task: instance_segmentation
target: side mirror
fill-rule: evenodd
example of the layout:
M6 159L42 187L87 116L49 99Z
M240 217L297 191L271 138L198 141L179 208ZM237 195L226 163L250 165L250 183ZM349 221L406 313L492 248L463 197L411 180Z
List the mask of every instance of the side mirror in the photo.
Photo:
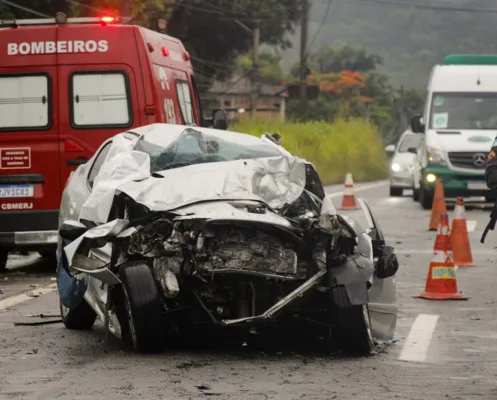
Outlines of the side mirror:
M212 125L214 129L225 130L227 130L228 126L228 117L226 111L223 109L218 109L213 111L213 116L212 121L213 119L213 123Z
M413 132L416 133L425 133L425 126L422 118L420 115L416 115L411 118L411 127Z
M395 145L391 144L385 147L385 152L388 153L394 153L395 151Z
M408 152L413 154L417 154L417 149L413 147L411 147L407 149Z
M61 225L59 229L59 234L62 239L72 242L73 241L85 233L89 229L85 225L78 221L72 220L65 220Z

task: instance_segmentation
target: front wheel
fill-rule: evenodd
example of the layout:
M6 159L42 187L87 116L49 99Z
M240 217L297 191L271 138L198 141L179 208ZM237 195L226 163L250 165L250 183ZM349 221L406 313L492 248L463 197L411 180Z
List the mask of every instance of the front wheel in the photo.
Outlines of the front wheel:
M122 296L120 296L124 307L124 312L120 319L123 341L135 351L146 353L153 353L162 351L165 346L166 336L167 332L165 328L165 324L162 313L162 306L158 289L151 270L146 264L141 261L136 261L121 267L119 274L122 284Z
M1 250L0 253L0 272L5 272L6 270L8 258L8 251L4 250Z
M62 320L66 328L73 330L87 330L92 328L96 320L97 316L93 309L89 305L84 299L83 299L79 305L75 309L70 309L64 306L60 300L59 301L60 312Z
M56 261L57 260L56 251L40 251L39 254L42 258L52 261Z
M425 189L424 185L421 185L419 195L419 201L423 209L428 210L432 208L433 200L434 195L430 193Z
M403 190L402 188L390 187L390 196L393 197L401 197L403 194Z
M365 356L370 355L374 345L374 341L372 333L368 304L364 305L355 305L348 308L339 308L335 309L335 320L334 337L339 347L346 353L354 355Z

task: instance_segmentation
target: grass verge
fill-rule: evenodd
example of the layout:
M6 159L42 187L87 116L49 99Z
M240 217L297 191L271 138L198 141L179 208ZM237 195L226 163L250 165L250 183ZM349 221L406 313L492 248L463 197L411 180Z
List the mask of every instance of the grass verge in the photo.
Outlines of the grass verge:
M243 122L232 125L229 129L258 136L265 132L277 132L283 137L283 145L288 151L313 163L316 167L325 185L344 183L345 174L349 171L353 173L354 182L366 182L386 178L388 174L388 162L384 149L384 145L374 126L364 120L355 119L349 121L339 120L333 123L319 122L296 123L290 122L263 121Z

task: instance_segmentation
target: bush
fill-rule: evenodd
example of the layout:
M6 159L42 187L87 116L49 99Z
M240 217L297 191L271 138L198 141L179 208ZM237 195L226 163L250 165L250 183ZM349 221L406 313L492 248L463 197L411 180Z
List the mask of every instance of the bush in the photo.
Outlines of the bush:
M362 182L385 178L388 174L388 164L382 141L373 125L362 119L357 119L348 121L340 120L333 123L319 122L295 123L289 122L263 121L243 122L232 125L229 129L258 136L266 132L278 132L282 137L284 147L292 153L313 163L316 167L325 185L340 183L344 182L345 175L348 171L352 172L354 181Z

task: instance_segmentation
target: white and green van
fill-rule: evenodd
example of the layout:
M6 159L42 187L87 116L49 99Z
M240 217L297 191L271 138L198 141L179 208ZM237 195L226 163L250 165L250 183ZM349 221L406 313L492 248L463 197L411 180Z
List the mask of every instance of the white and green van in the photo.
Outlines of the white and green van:
M432 70L427 88L427 94L423 116L414 116L411 121L413 132L424 133L425 137L418 151L414 188L415 194L414 198L419 200L424 210L432 207L436 177L442 180L446 197L484 197L489 201L494 201L497 196L486 187L484 172L487 156L497 135L497 55L452 55L446 57L443 64L434 66Z

